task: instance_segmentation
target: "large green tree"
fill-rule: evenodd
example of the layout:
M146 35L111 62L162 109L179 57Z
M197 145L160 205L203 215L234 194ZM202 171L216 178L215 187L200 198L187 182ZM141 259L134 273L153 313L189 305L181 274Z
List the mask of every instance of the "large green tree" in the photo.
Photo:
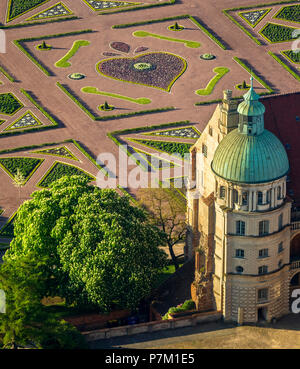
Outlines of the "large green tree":
M122 308L134 308L142 298L148 295L159 272L166 265L166 254L157 247L165 242L165 234L150 223L144 210L130 204L128 198L119 196L115 190L102 190L94 186L88 185L88 180L79 176L64 177L52 184L50 188L34 192L31 200L26 201L19 209L14 224L15 236L7 253L4 258L7 261L30 254L35 261L46 260L45 274L50 277L43 283L45 296L62 296L69 303L97 306L101 311L108 311L115 307Z
M5 348L29 347L42 348L81 348L85 347L84 339L76 329L64 321L58 319L55 315L48 312L41 302L41 298L47 282L48 277L45 273L45 262L41 259L38 263L30 252L28 255L19 257L5 262L0 267L0 288L5 291L6 299L5 303L6 309L5 313L0 314L0 344Z

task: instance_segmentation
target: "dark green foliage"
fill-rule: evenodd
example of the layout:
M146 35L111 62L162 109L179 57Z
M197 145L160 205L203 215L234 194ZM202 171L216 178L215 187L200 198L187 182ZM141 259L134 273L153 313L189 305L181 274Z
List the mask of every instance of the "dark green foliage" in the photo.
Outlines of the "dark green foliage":
M290 5L292 6L287 6L283 7L275 17L276 18L282 19L290 21L300 22L300 5Z
M295 63L300 63L300 52L297 53L292 50L286 50L288 51L283 51L283 55L284 54Z
M4 290L6 294L6 313L0 315L0 346L7 348L25 348L64 349L87 348L82 335L73 327L64 321L60 320L53 314L49 313L41 303L41 300L48 288L49 282L51 283L51 275L47 266L45 258L41 257L38 261L31 252L12 260L5 260L0 267L0 288Z
M189 310L193 310L196 309L196 306L193 300L187 300L182 304L177 305L179 306L169 308L168 312L164 315L163 320L169 319L169 314L172 314L184 312Z
M12 115L13 114L19 109L23 106L14 96L12 93L3 93L5 94L0 94L0 113Z
M182 310L192 310L196 308L195 302L192 300L187 300L183 303L182 308Z
M294 30L294 28L292 28L281 25L270 23L269 23L262 29L261 34L264 36L273 43L277 42L281 42L291 40L293 40L292 34Z
M18 168L22 174L26 181L26 179L31 173L42 161L41 159L29 158L2 158L1 157L0 162L5 168L12 176L16 176L17 170Z
M3 237L7 237L11 238L14 237L14 222L16 214L16 212L8 221L5 225L0 231L0 235Z
M45 0L10 0L10 5L8 17L8 21L16 17L41 4L45 2Z
M134 139L133 141L152 147L156 149L164 151L170 154L172 154L179 153L183 158L185 154L189 154L189 150L192 145L193 144L183 143L174 142L160 141L145 140L139 139Z
M91 182L95 178L91 176L78 168L65 164L58 162L54 164L54 165L50 171L39 184L40 187L48 187L55 181L65 176L69 176L76 175L82 176L90 180Z
M42 278L40 286L43 296L58 296L66 299L66 305L95 307L98 311L110 311L114 308L130 309L136 307L141 299L149 295L159 272L166 264L166 254L158 247L166 242L164 233L150 223L144 210L131 205L128 198L119 196L115 190L103 189L88 185L88 179L78 176L60 178L50 188L35 192L31 195L32 199L23 203L18 211L15 223L15 236L5 256L6 262L12 262L30 254L35 264L45 261L41 272Z

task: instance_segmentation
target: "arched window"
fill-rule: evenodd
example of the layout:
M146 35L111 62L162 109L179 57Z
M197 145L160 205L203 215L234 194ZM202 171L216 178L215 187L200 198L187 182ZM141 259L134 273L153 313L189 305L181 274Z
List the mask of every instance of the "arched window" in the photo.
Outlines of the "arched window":
M244 269L242 266L237 266L236 268L236 272L240 274L243 273Z
M234 203L238 203L238 191L234 189L233 190L232 194L233 196L233 201Z
M224 186L220 186L220 198L224 199L225 198L226 190Z
M260 205L263 203L263 194L260 190L257 194L257 204Z
M281 199L281 188L280 185L277 189L277 199Z
M248 192L246 191L245 190L242 194L242 205L247 205L248 203Z

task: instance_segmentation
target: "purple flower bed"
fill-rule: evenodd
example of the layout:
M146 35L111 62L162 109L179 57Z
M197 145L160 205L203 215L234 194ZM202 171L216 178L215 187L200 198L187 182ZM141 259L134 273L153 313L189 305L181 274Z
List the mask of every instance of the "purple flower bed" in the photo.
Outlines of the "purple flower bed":
M137 47L134 52L134 53L138 53L143 52L149 49L147 48L149 47L139 46L141 47Z
M121 55L116 53L110 52L103 52L103 55L106 56L116 56Z
M181 58L175 55L161 52L154 52L152 53L144 54L138 57L132 58L118 58L101 61L98 65L98 69L100 73L108 77L121 80L127 82L131 82L146 85L151 87L155 87L169 91L170 87L175 81L184 71L186 67L185 61ZM152 67L148 69L137 69L134 65L138 66L141 63L149 63Z
M110 47L116 50L121 52L128 53L130 50L130 46L127 44L123 42L112 42L111 44L110 42Z

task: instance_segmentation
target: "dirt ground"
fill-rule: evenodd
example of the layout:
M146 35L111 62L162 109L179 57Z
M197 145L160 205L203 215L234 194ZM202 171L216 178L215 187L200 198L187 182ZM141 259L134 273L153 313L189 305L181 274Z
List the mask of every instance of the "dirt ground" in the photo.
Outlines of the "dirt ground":
M142 334L133 336L104 340L92 343L90 348L116 348L139 349L300 349L300 315L291 314L283 318L274 324L267 324L263 326L238 326L228 323L211 323L199 325L195 327L179 328L175 330L166 331L149 334Z

